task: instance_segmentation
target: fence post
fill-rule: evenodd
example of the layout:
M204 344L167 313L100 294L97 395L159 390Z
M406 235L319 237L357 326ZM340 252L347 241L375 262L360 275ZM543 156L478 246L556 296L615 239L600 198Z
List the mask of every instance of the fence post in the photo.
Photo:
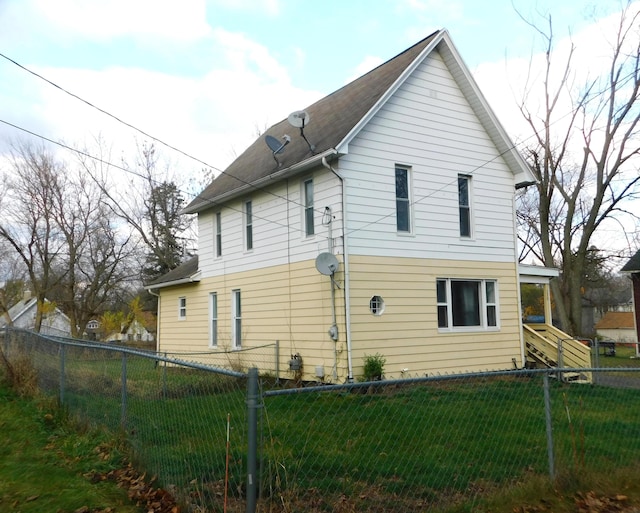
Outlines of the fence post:
M127 403L127 355L124 351L122 354L122 362L121 385L121 426L124 430L126 427Z
M275 345L275 366L276 384L279 385L280 383L279 374L280 366L279 359L280 349L280 345L279 340L276 340Z
M65 387L65 375L66 353L66 347L64 344L60 344L60 374L59 383L60 381L59 390L59 400L61 405L64 405Z
M552 481L555 479L554 450L552 424L551 403L549 389L549 375L544 372L543 378L545 413L546 425L547 445L547 449L549 465L549 474Z
M255 366L248 370L247 396L248 442L247 467L247 492L246 513L255 513L257 504L257 447L258 417L257 412L259 405L258 380L258 370Z

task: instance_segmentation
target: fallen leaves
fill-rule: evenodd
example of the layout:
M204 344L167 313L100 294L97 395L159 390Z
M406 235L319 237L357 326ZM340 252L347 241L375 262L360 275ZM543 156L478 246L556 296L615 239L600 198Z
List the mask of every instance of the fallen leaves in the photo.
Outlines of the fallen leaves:
M121 487L127 489L129 498L139 506L144 507L146 513L180 513L180 509L171 494L162 488L156 488L151 485L155 480L155 477L147 481L146 474L140 474L129 464L124 467L112 470L106 473L90 473L87 477L94 483L107 480L115 482ZM111 513L107 510L93 511L77 511L74 513Z

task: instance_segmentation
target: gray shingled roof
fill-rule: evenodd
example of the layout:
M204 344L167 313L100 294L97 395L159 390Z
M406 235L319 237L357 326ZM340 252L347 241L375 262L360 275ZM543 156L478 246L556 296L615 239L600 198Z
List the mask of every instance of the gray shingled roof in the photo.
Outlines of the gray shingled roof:
M149 283L145 284L145 287L150 288L159 288L159 286L166 286L172 283L176 282L176 284L184 282L193 279L195 282L195 276L198 272L199 261L198 254L183 263L176 268L170 271L159 278Z
M622 267L621 272L640 272L640 249L629 260L626 264Z
M310 143L315 146L313 154L305 141L299 134L299 129L291 126L286 119L274 125L263 134L199 195L184 209L185 213L195 213L214 206L217 201L232 193L237 192L279 171L285 170L293 166L336 147L371 109L407 68L436 36L439 32L435 32L429 36L385 63L315 103L305 108L310 118L310 123L304 130L304 134ZM265 136L270 135L281 141L284 134L291 135L291 141L282 153L277 155L279 166L274 159L272 153L265 143Z

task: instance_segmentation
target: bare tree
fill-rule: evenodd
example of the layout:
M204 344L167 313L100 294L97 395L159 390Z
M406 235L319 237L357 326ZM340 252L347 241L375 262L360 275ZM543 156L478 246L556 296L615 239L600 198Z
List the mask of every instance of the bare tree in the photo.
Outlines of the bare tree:
M9 171L4 178L7 193L0 204L0 236L20 259L26 268L30 286L38 302L34 329L40 331L43 319L45 298L55 303L70 318L71 332L75 337L81 334L88 320L104 311L114 294L120 294L123 288L130 288L131 268L127 261L132 249L128 231L114 227L112 212L106 208L102 190L71 167L58 161L45 147L23 143L15 148Z
M172 179L167 165L163 163L153 144L141 144L133 163L123 162L123 166L127 171L127 189L125 194L117 186L112 187L104 170L99 169L91 162L84 160L83 164L86 170L100 187L105 195L105 200L115 215L127 223L142 243L144 255L142 259L144 263L140 270L140 280L147 282L177 267L188 252L189 239L192 219L180 213L185 203L182 191L176 180Z
M45 148L23 143L14 148L11 157L11 172L6 174L3 181L5 193L0 204L0 237L4 239L24 264L33 293L37 300L35 327L36 331L40 330L43 318L45 297L58 278L54 270L54 266L64 253L64 240L53 220L54 216L56 191L60 188L59 178L64 175L64 169Z
M557 313L564 329L574 334L582 334L582 302L589 258L594 249L594 237L606 222L625 216L636 216L628 206L630 200L637 198L640 175L638 171L640 104L640 33L638 29L639 14L628 4L621 14L611 42L607 70L579 88L574 87L576 72L574 61L576 48L572 45L566 57L558 64L551 16L546 19L547 25L545 29L529 24L545 42L546 64L544 76L540 85L543 104L540 111L533 109L531 100L536 92L531 81L526 88L519 109L535 135L534 143L527 150L531 167L537 181L536 186L521 196L519 203L520 239L524 248L523 257L534 256L547 266L561 268L561 279L552 283Z

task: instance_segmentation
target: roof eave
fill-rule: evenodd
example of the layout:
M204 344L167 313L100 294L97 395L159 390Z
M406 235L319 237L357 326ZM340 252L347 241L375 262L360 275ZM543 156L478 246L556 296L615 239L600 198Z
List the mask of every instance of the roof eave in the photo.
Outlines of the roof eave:
M268 184L272 183L308 170L319 165L323 161L321 159L342 154L333 147L321 153L311 157L286 168L277 171L265 177L248 184L243 185L233 190L210 199L183 209L181 213L188 214L195 214L215 207L241 196L245 195L253 189L258 189Z
M144 287L148 290L155 290L179 285L183 285L187 284L196 283L200 281L200 271L188 277L176 280L154 284L147 285Z

